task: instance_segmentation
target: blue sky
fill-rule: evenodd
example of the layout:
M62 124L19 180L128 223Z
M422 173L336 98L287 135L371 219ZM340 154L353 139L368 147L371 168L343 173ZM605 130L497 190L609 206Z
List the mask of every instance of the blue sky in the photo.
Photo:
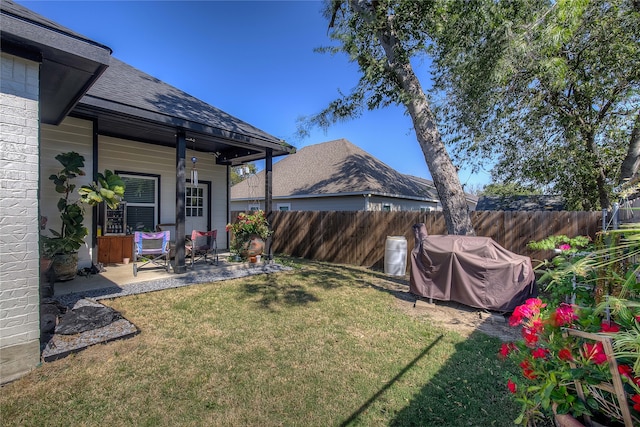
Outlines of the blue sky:
M327 132L317 129L307 138L300 140L295 135L297 117L317 113L342 92L347 93L357 84L359 76L357 66L348 62L346 56L315 53L313 48L330 45L321 1L55 1L16 0L20 4L74 31L111 48L115 57L251 124L299 148L334 139L345 138L401 173L431 178L409 118L400 106L364 112L362 117L332 126ZM460 173L461 183L474 187L488 183L490 179L488 172L473 174L463 169ZM428 64L415 70L427 87Z

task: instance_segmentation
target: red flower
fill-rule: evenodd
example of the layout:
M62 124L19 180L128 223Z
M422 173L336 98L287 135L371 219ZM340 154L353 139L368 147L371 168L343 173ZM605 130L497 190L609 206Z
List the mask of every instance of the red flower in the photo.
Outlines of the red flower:
M517 385L510 379L509 379L507 384L509 391L513 394L515 394L517 390Z
M572 306L563 302L550 316L553 327L559 327L570 324L578 318Z
M631 380L633 380L633 371L631 367L627 365L621 365L623 364L619 365L618 366L618 371L621 376L625 376Z
M610 333L615 333L619 332L620 329L618 325L614 322L602 322L601 325L601 332Z
M528 328L526 327L522 329L522 335L525 341L527 346L532 347L537 343L539 338L538 335L537 330L533 328Z
M634 403L633 407L636 411L640 412L640 394L635 394L631 399Z
M547 305L537 298L531 298L526 300L524 304L516 307L510 317L509 322L511 326L516 326L522 323L523 319L530 319L534 317L540 313L540 309Z
M561 349L558 354L559 359L566 361L570 361L573 360L573 357L570 350L565 348L563 349Z
M528 379L532 380L537 378L537 375L535 375L534 371L529 361L525 360L519 364L523 371L523 376Z
M509 353L515 349L515 345L512 343L503 343L500 350L499 355L500 359L505 359L509 354Z
M584 343L583 347L585 354L585 356L588 361L591 360L597 365L607 362L607 357L604 351L603 346L601 342L597 342L596 344L588 343Z
M534 359L545 358L549 352L547 349L539 348L531 352Z

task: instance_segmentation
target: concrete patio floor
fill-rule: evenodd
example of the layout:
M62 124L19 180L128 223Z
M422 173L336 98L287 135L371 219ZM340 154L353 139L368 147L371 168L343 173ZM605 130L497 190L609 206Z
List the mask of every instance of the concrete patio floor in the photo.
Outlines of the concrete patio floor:
M69 294L87 292L116 287L124 289L129 286L143 282L154 281L162 281L173 278L209 275L214 276L228 276L229 271L259 267L266 264L233 262L226 261L230 257L230 253L221 253L217 265L212 263L196 262L193 269L187 259L187 271L183 274L177 274L172 270L168 272L162 268L158 268L146 266L139 270L136 277L133 273L133 263L125 264L108 264L104 266L104 272L83 276L77 275L73 280L54 283L54 298ZM175 261L171 260L172 266ZM142 263L138 263L139 268Z

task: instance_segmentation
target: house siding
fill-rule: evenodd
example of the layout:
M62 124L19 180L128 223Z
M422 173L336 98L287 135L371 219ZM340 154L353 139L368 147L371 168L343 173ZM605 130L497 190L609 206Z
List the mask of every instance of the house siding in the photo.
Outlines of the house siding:
M10 55L1 52L0 59L0 202L1 209L0 220L0 383L12 381L37 366L40 360L39 337L39 279L38 194L39 150L38 146L39 108L39 67L37 63Z
M273 203L273 209L276 211L279 204L290 204L290 211L361 211L365 210L365 199L364 195L356 195L352 196L332 197L288 198L274 198ZM427 209L431 208L436 211L437 205L435 202L424 202L377 196L373 196L369 198L368 211L382 211L385 204L391 205L391 211L419 211L423 207ZM255 205L256 201L231 201L232 211L243 211L248 210L249 205ZM264 200L259 200L260 207L264 209Z
M43 124L41 131L41 148L40 185L41 191L40 206L41 214L47 218L47 229L60 230L61 226L60 214L57 208L58 201L63 195L56 192L53 182L49 180L49 176L58 173L63 166L54 158L59 154L71 151L77 152L85 157L84 168L85 176L75 177L73 181L77 189L82 185L91 183L93 176L93 152L92 145L93 125L92 121L68 117L58 126ZM89 236L85 237L85 245L78 250L79 267L89 267L96 249L91 247L91 227L93 216L93 209L85 205L85 225L90 231ZM75 194L69 198L72 203L79 197ZM50 236L49 231L42 231Z
M390 211L419 211L423 208L428 211L429 210L437 210L437 203L435 202L411 200L397 198L376 196L371 196L369 203L369 211L383 211L386 204L390 206Z
M176 151L172 148L142 143L110 137L100 136L98 148L99 170L106 169L139 173L160 175L160 223L175 223L176 217ZM190 160L193 156L197 157L198 176L200 181L211 181L211 196L209 212L211 216L212 229L218 229L218 248L224 248L228 247L226 240L227 236L224 231L227 221L227 167L223 165L216 165L214 156L187 150L186 155L186 167L188 175L192 165Z

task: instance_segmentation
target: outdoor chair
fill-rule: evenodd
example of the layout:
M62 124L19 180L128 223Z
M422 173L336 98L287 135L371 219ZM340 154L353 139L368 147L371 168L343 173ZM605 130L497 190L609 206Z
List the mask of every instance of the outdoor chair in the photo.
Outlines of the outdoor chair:
M191 268L199 260L204 260L204 262L218 265L217 242L217 230L207 231L201 231L193 230L191 236L191 241L185 245L186 253L191 259Z
M168 273L171 268L169 257L170 251L170 233L168 230L157 232L134 232L133 276L137 276L138 271L145 266L150 265L146 268L164 268ZM142 262L140 266L137 265L138 262Z

